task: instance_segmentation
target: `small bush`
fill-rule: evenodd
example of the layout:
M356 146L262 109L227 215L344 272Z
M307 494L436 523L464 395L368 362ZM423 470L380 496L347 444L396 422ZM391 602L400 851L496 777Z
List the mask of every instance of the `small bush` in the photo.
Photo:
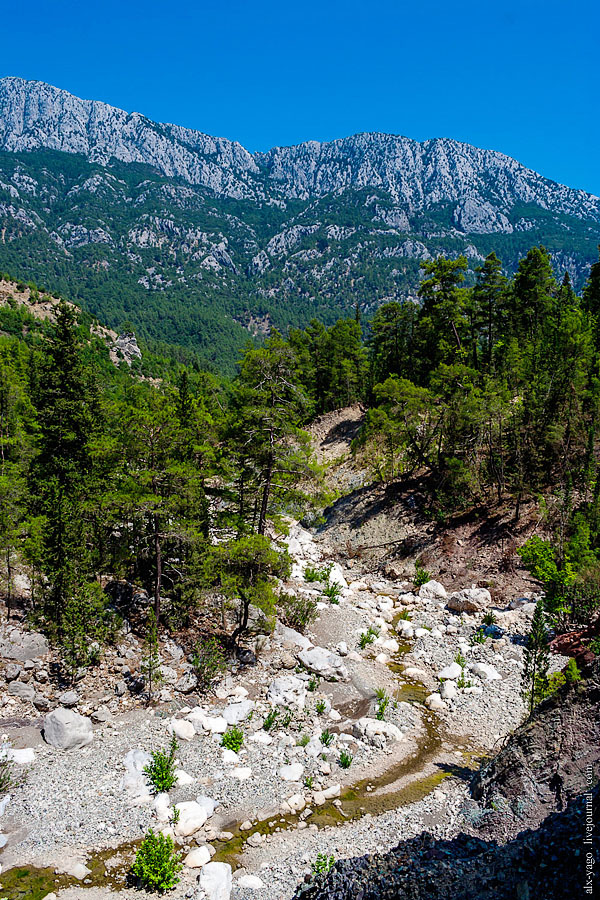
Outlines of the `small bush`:
M278 604L281 618L284 624L304 634L305 629L314 622L317 616L317 603L313 598L283 593L279 595Z
M314 692L317 688L319 684L319 680L316 676L312 676L309 681L307 685L307 690L311 692Z
M493 625L497 624L497 619L495 615L492 611L488 611L483 617L482 621L484 626L489 627L493 626Z
M391 700L385 689L377 689L376 693L377 701L376 718L382 722L385 718L385 714Z
M304 575L305 581L312 583L319 582L324 583L328 582L330 573L332 568L332 563L320 569L317 569L309 565L305 568Z
M339 604L339 602L342 590L340 585L336 582L332 582L327 585L323 590L323 594L329 599L330 603L335 605Z
M329 856L320 852L316 858L316 859L311 865L312 873L316 875L321 874L325 874L329 872L335 863L335 859L333 855Z
M375 638L379 636L379 630L373 626L369 626L368 630L360 635L359 642L360 649L364 649L375 640Z
M232 726L224 733L221 742L222 746L237 753L243 745L244 739L243 731L236 726Z
M411 619L411 615L408 610L404 609L399 613L398 618L399 620L410 621Z
M600 656L600 637L594 637L589 643L588 647L595 656Z
M268 732L274 725L277 718L279 714L279 710L273 707L266 716L263 723L263 729Z
M568 663L564 670L565 681L569 684L573 684L579 682L581 679L581 673L574 658L570 658Z
M329 729L325 729L321 734L320 739L321 743L326 747L329 747L332 743L334 739L334 735L330 731Z
M314 781L314 777L310 775L306 775L304 779L304 785L307 789L311 790L313 789Z
M485 634L483 628L480 628L470 635L469 642L471 646L476 646L474 645L480 644L484 645L487 639Z
M307 734L303 734L298 738L297 742L297 746L303 747L307 746L310 740L309 736Z
M353 756L346 750L342 750L339 758L338 762L341 768L347 770L351 765L353 760Z
M164 750L153 751L151 754L152 760L143 770L146 777L154 789L156 793L167 792L174 787L177 782L175 771L175 759L178 747L176 737L173 733L168 751Z
M198 681L198 686L201 691L208 691L227 667L227 660L223 647L216 637L212 636L198 643L192 657L192 665Z
M431 573L424 569L421 563L417 560L415 563L415 575L413 579L413 583L415 587L420 588L424 584L431 580Z
M326 708L326 704L325 700L321 700L323 699L317 701L315 708L317 713L321 715L325 712Z
M182 869L181 855L175 848L173 841L170 836L165 837L162 833L156 834L150 830L146 835L138 851L132 868L132 872L146 889L153 891L163 892L176 886L179 881L178 872Z
M466 658L459 652L455 655L454 661L464 669L464 668L466 664Z

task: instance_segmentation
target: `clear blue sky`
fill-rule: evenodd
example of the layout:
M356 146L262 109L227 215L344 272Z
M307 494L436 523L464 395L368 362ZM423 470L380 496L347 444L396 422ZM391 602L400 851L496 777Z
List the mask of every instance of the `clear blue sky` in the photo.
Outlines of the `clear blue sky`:
M156 0L108 0L104 2L31 0L27 3L4 4L0 74L43 80L86 98L99 99L159 121L173 122L237 140L253 151L309 139L326 140L362 131L385 131L420 139L445 136L505 152L548 177L600 195L600 10L597 0L477 0L361 0L302 0L296 4L287 0L208 0L160 2Z

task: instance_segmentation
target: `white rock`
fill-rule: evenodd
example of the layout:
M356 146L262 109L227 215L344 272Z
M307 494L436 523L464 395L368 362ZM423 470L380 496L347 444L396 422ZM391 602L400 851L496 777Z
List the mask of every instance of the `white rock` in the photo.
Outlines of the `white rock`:
M222 752L222 762L225 764L237 764L239 761L239 757L237 753L231 749L225 748Z
M93 739L93 732L91 720L72 710L59 707L46 715L43 727L43 736L46 742L57 749L66 750L79 749L91 743Z
M340 797L341 793L341 786L339 783L330 786L326 788L322 792L326 800L334 799Z
M250 736L249 741L253 743L257 743L265 746L269 745L273 743L273 739L271 735L264 731L258 731Z
M337 710L333 709L332 708L329 712L328 717L331 721L338 722L342 720L342 716L341 715Z
M229 864L218 862L209 862L202 869L199 881L199 885L206 895L206 900L229 900L231 894L232 884L232 870Z
M208 846L204 845L195 848L190 851L183 860L183 864L188 868L201 868L210 862L211 856Z
M442 584L435 580L430 580L421 586L419 590L419 597L422 599L429 599L433 600L440 599L446 599L447 595L446 590Z
M310 671L328 680L336 680L349 681L349 676L348 671L340 656L322 647L315 647L301 651L297 657L301 664Z
M343 573L341 566L337 562L332 565L329 575L329 584L337 584L343 589L349 587Z
M272 704L285 706L294 704L301 708L304 708L306 697L306 687L305 682L293 675L287 675L275 679L269 686L267 693L267 698Z
M249 779L252 775L252 769L249 767L238 767L233 770L232 775L234 777L241 781Z
M205 795L199 795L195 798L198 805L204 809L207 815L207 818L209 818L213 815L217 805L217 801Z
M402 740L403 736L399 728L391 723L368 717L361 717L354 725L354 731L355 735L366 738L372 741L379 737L396 741Z
M3 747L6 758L18 765L25 765L33 763L35 759L35 753L34 748L17 749L9 747Z
M427 678L427 673L423 670L413 666L410 666L404 669L403 674L405 677L416 680L421 680Z
M425 628L421 627L418 627L414 630L414 634L415 638L419 638L427 636L431 635L430 634L429 630Z
M171 812L170 807L170 798L168 793L162 792L155 796L152 804L158 821L161 822L166 822L169 820Z
M274 636L282 642L290 643L303 649L307 649L311 647L312 643L306 636L295 630L277 621L275 627Z
M471 613L480 612L488 608L491 603L491 594L487 589L481 588L471 588L452 593L448 599L447 608L457 612L462 612Z
M392 654L397 653L400 648L399 644L396 640L391 638L384 641L382 645L382 649Z
M177 786L185 786L193 783L196 780L182 769L175 769L174 773L177 780Z
M264 882L257 876L252 874L246 874L237 879L236 884L239 888L246 890L259 890L265 886Z
M447 680L449 681L444 681L440 688L440 695L443 700L447 700L452 699L456 697L458 692L455 682L451 680Z
M429 709L434 710L441 710L446 709L446 705L444 701L439 693L433 693L425 699L425 704Z
M169 731L174 734L175 734L178 739L186 741L191 741L195 736L196 732L193 723L184 719L172 719L169 725Z
M203 723L206 730L213 734L224 734L228 726L227 722L223 716L210 717L206 716Z
M481 663L474 663L469 665L470 670L476 675L487 681L501 680L502 677L495 667L489 664Z
M461 666L457 663L453 662L438 672L438 678L446 680L454 680L459 679L463 671Z
M348 650L348 646L346 642L340 641L336 646L336 650L339 655L343 657L347 656L349 651Z
M240 702L234 703L225 708L222 713L223 717L229 725L235 725L247 719L253 711L255 707L255 703L250 700L241 700Z
M282 766L278 771L279 777L288 782L298 782L302 777L304 770L303 764L298 763L291 764Z
M193 834L202 828L208 818L205 808L195 801L186 801L176 804L176 809L179 810L179 818L174 827L175 835L183 837L187 837Z
M289 806L291 811L296 813L300 812L304 809L306 805L306 801L303 795L299 793L289 796L286 801Z

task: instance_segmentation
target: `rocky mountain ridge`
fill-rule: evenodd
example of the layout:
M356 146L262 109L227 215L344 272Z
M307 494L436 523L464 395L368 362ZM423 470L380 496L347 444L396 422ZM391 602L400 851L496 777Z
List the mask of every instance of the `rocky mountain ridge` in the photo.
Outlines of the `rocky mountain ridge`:
M442 201L460 202L455 219L468 231L472 225L474 232L505 230L510 226L503 212L491 217L488 211L474 222L472 200L510 209L516 202L534 203L545 209L553 208L568 215L600 221L600 199L585 192L558 185L503 154L445 138L419 142L403 136L379 133L364 133L324 143L313 141L252 154L237 142L174 125L157 123L137 112L129 113L98 101L84 100L45 83L10 77L0 79L0 148L11 152L47 149L83 154L88 160L106 165L113 158L126 163L135 162L153 166L166 177L177 177L212 190L219 197L264 199L271 196L304 200L350 189L379 188L388 192L394 201L406 204L410 210L423 209Z
M116 330L131 322L140 338L160 350L164 345L193 353L222 370L232 371L240 347L253 335L305 325L315 316L327 324L359 307L367 315L384 302L417 298L421 262L439 256L465 254L469 262L468 282L491 249L499 255L509 275L530 247L541 242L549 249L558 278L567 270L577 290L582 288L600 243L600 199L553 183L506 156L446 139L418 142L391 134L360 134L327 143L313 142L252 154L237 143L173 125L158 124L137 113L130 114L99 102L82 100L44 83L0 78L0 267L15 277L39 282L75 301Z

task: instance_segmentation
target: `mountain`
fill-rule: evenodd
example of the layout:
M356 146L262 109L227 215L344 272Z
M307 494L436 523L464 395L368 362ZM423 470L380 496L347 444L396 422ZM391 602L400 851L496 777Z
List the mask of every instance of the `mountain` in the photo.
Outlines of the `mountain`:
M415 296L421 261L442 253L466 253L473 270L490 250L495 248L509 271L532 244L543 242L551 252L558 274L567 269L578 288L583 283L600 239L600 198L550 181L505 155L446 139L422 141L371 132L325 143L310 142L253 154L235 142L131 114L97 101L82 100L52 86L11 77L0 79L0 266L23 277L38 279L80 301L115 328L130 319L143 340L189 347L221 366L232 365L234 350L251 334L305 322L314 314L330 321L359 303L367 313L383 301Z

